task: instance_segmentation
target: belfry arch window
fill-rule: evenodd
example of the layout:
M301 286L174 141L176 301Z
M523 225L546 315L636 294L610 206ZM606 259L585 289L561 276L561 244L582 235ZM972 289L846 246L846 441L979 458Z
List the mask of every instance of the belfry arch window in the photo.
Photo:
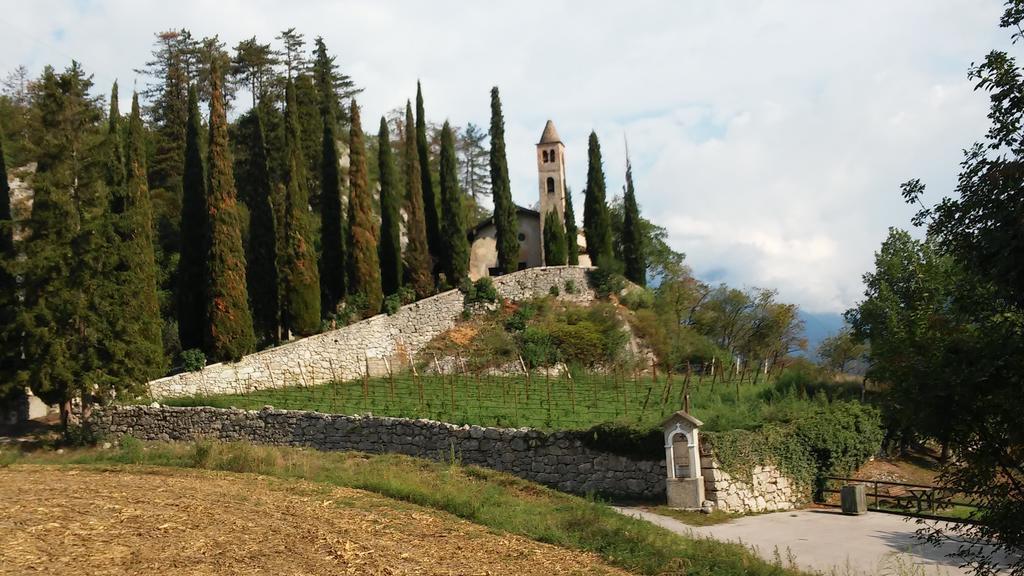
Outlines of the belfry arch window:
M553 177L548 177L546 181L546 186L547 192L552 195L555 191L555 182Z
M549 155L547 150L546 150L542 152L542 159L543 163L548 163L549 161Z

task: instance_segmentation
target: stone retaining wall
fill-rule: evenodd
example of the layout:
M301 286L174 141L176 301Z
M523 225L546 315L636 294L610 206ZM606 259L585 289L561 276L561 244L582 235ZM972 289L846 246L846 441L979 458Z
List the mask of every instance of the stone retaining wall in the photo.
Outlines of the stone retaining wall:
M128 435L144 440L180 441L208 438L226 441L248 441L261 444L310 447L322 450L342 451L351 450L373 453L393 452L444 461L454 456L464 464L473 464L506 472L570 493L583 494L591 492L648 499L664 498L666 473L663 462L630 460L624 457L587 448L573 432L544 433L536 430L461 426L426 420L334 415L310 412L267 409L256 411L199 407L166 407L127 406L96 409L90 422L96 431L110 439Z
M405 364L431 339L452 327L463 312L463 293L452 290L407 305L391 316L383 314L334 330L302 339L246 356L238 362L213 364L200 371L183 373L149 382L150 395L156 399L179 396L250 392L255 390L303 385L308 386L361 377L367 371L372 375L387 375L388 367ZM558 288L559 298L585 304L593 301L594 295L587 282L586 268L573 266L533 268L494 278L495 287L501 297L514 301L549 295L553 286ZM568 293L564 288L568 281L576 287L574 293Z
M321 450L403 454L443 461L455 455L461 462L496 469L567 492L581 494L590 492L664 501L666 468L663 461L638 461L587 447L576 432L545 433L537 430L460 426L434 421L380 417L333 415L305 411L220 409L204 407L118 406L96 409L90 422L97 432L113 439L127 434L143 440L184 441L207 438L225 441L247 441L260 444L310 447ZM760 512L792 509L804 503L807 495L774 466L756 466L750 482L739 480L722 471L712 456L704 454L701 460L707 500L726 512Z

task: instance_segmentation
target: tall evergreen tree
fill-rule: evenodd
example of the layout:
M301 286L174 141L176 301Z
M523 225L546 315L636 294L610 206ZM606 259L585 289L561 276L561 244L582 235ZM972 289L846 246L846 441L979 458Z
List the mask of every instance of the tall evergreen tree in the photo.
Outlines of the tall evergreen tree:
M207 299L204 291L207 277L207 269L209 216L207 203L206 176L200 138L202 130L197 91L194 85L188 88L188 115L183 164L181 221L187 225L181 226L180 257L178 267L177 312L179 340L183 350L202 348L206 329L206 315Z
M322 156L320 167L321 197L320 201L322 254L320 270L322 284L321 288L325 312L334 312L345 294L346 286L346 265L343 208L336 130L337 123L335 107L337 103L333 78L333 58L328 57L322 39L316 38L316 61L314 67L318 89L320 93L320 110L322 122Z
M377 251L378 232L373 212L372 199L368 184L368 176L366 162L366 152L358 105L353 98L351 105L350 164L349 235L349 293L362 299L366 307L364 312L367 317L380 312L383 300L380 265Z
M447 120L442 128L441 139L440 186L443 207L442 234L445 248L442 261L446 279L450 286L457 286L468 277L469 249L462 196L458 183L458 169L455 151L454 135Z
M241 238L241 220L238 208L227 131L227 123L221 86L222 80L215 67L212 77L212 88L210 104L207 173L208 208L209 218L208 228L209 248L207 259L206 297L207 301L207 328L204 341L206 354L218 360L236 360L256 349L246 284L246 263Z
M565 265L567 261L567 244L566 237L562 222L559 218L556 210L550 210L545 217L543 237L544 253L545 266L556 266Z
M248 293L251 304L255 335L262 343L275 343L279 340L280 314L277 231L277 226L272 197L272 188L261 113L258 107L253 109L255 123L254 138L248 142L249 171L252 178L253 187L250 191L250 217L248 251L246 256Z
M499 92L497 86L491 89L490 170L494 208L494 221L496 232L498 267L503 274L517 271L519 259L518 220L515 206L512 200L505 148L504 135L504 123Z
M593 265L598 266L607 266L612 264L613 257L611 231L611 226L606 197L606 187L599 141L596 133L592 132L589 137L588 150L588 165L587 186L585 192L584 217L584 232L586 237L587 249Z
M402 281L402 264L400 238L400 204L401 192L399 188L392 155L389 130L386 119L382 116L378 135L381 221L381 237L379 247L379 256L381 268L381 281L383 293L389 295L397 293Z
M428 244L433 261L437 265L441 263L444 251L445 242L442 237L438 199L435 195L433 181L431 176L429 146L421 85L417 81L416 110L416 140L419 159L421 184Z
M625 277L640 286L646 286L646 274L647 264L645 258L645 249L638 205L636 200L632 175L631 164L627 157L626 186L623 201L622 253L625 266Z
M432 273L433 266L427 238L424 211L424 202L418 152L416 142L416 133L411 104L407 100L404 128L403 151L403 164L405 180L407 188L407 214L406 231L408 240L406 250L405 259L407 278L418 298L424 298L434 293L434 284Z
M572 265L579 265L578 227L576 223L571 190L566 186L566 193L564 215L564 228L566 237L567 249L567 264Z
M124 293L124 315L129 323L125 328L130 340L126 360L131 364L125 372L132 381L143 383L159 375L166 368L163 353L162 326L158 296L158 274L154 248L155 241L152 209L147 181L145 132L140 114L138 95L134 93L125 149L126 169L124 212L120 217L121 258L120 267L125 273L120 283Z
M19 306L16 274L17 254L14 243L13 234L14 225L11 208L10 188L7 174L3 131L0 128L0 405L17 390L16 381L21 348L19 333L16 323Z
M309 201L298 118L294 83L288 82L286 89L285 123L286 127L286 149L288 156L288 168L285 197L285 228L284 263L281 270L284 276L284 308L283 319L286 327L293 333L304 336L316 333L320 328L321 307L320 285L314 244L312 240Z

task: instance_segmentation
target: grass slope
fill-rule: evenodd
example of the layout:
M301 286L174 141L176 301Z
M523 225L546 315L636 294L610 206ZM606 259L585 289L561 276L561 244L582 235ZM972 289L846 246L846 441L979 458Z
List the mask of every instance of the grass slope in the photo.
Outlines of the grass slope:
M686 539L639 520L624 516L599 502L566 495L508 475L480 468L438 463L397 455L372 456L355 453L324 453L307 450L205 442L191 444L142 443L127 437L118 450L81 449L59 454L49 450L24 454L8 450L0 451L0 466L13 463L26 464L91 465L138 464L256 473L281 478L307 480L333 486L356 488L450 513L492 529L575 550L597 553L613 565L642 574L684 573L690 575L781 575L795 572L762 561L741 546L705 540Z

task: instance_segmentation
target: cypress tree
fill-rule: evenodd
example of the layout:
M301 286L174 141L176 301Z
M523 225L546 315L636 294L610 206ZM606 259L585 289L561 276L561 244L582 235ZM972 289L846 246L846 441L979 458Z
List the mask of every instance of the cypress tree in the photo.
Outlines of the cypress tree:
M289 81L286 87L285 121L286 127L286 152L288 156L288 170L286 176L285 205L285 227L284 264L281 271L284 276L283 309L284 325L293 333L304 336L316 333L320 329L321 305L320 285L314 244L312 240L309 200L301 137L296 105L294 84Z
M646 286L646 268L645 253L643 244L644 240L641 228L639 210L636 200L632 176L631 164L627 158L626 187L623 202L622 252L625 265L625 277L640 286Z
M556 266L565 265L567 260L567 244L565 232L563 228L562 222L558 217L557 211L552 210L547 213L545 217L543 238L544 248L545 265L550 266Z
M6 166L4 142L4 133L0 128L0 405L19 388L15 385L21 349L19 333L16 323L19 308L16 272L17 255L14 244L10 191Z
M133 98L126 145L126 173L124 211L119 220L124 227L120 230L121 248L121 267L125 274L120 284L124 292L124 317L129 321L129 348L126 359L131 365L125 370L132 381L142 383L159 376L165 367L162 338L162 326L158 296L158 275L155 255L153 214L147 181L145 133L141 119L137 93Z
M406 230L408 239L405 256L407 277L418 298L424 298L434 293L434 282L431 272L433 267L427 239L424 211L424 202L418 154L416 143L416 130L414 124L411 103L407 102L405 120L403 146L403 162L404 174L407 187L407 217Z
M383 293L389 295L397 293L402 281L402 265L400 239L400 210L399 206L401 194L398 188L391 148L389 131L386 119L381 117L378 139L378 160L380 180L381 234L379 249L379 257L381 268L381 282Z
M241 238L241 221L237 204L227 131L227 123L221 86L222 81L219 69L214 59L214 67L211 73L211 90L207 170L208 211L209 215L208 229L209 247L207 261L206 297L207 301L207 328L204 341L207 354L217 360L236 360L256 349L253 324L247 297L246 264Z
M250 218L248 252L246 256L248 293L251 304L255 335L263 343L276 343L279 339L280 315L277 232L277 224L272 198L272 184L270 178L262 115L258 107L253 109L255 128L253 138L247 143L248 151L249 170L252 180L252 188L249 192L250 198Z
M442 232L445 249L442 261L447 283L451 286L459 286L462 281L467 278L469 261L469 248L462 197L458 184L458 173L453 132L447 120L442 128L441 139L440 186L443 207Z
M490 159L490 171L494 209L494 221L496 232L498 267L502 274L517 271L519 258L518 221L511 193L504 138L504 123L498 87L492 87L491 92Z
M363 300L365 306L364 315L371 316L380 312L383 299L381 280L381 272L377 249L378 233L373 213L372 198L368 186L368 177L366 161L366 152L358 105L354 99L351 104L350 163L349 238L349 281L350 295L355 295Z
M207 202L206 177L201 146L201 120L196 85L191 85L188 90L188 115L183 163L180 256L178 267L177 311L179 340L183 350L202 348L206 329L206 314L207 300L204 291L206 286L209 218Z
M344 222L342 211L342 195L335 128L337 124L335 110L335 97L329 75L330 69L329 60L327 64L322 64L317 67L318 75L318 83L321 87L322 145L321 174L321 231L322 253L320 269L324 307L324 312L331 312L336 310L346 291L346 267ZM326 52L321 56L322 41L317 39L317 60L326 59Z
M579 265L579 259L578 230L575 218L572 196L571 190L566 186L566 193L564 213L565 232L567 248L567 264L572 265Z
M610 218L606 198L606 188L599 142L596 133L592 132L589 137L588 150L588 165L587 186L585 192L584 219L584 231L586 238L588 252L591 257L592 264L596 266L606 266L612 263L612 246Z
M444 252L445 241L442 237L438 199L435 195L432 177L430 171L429 146L426 131L426 123L421 86L417 81L416 110L416 142L419 159L421 184L424 208L424 214L429 250L435 264L442 262L442 256Z

